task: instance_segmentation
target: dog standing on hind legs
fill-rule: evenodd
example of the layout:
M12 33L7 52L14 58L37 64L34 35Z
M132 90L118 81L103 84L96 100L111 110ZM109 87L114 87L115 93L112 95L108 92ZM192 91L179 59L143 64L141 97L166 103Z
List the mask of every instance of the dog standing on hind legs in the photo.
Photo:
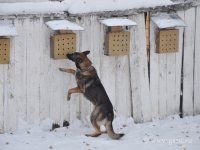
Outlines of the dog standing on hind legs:
M80 52L76 52L71 54L67 54L67 58L75 63L75 64L77 68L76 70L70 69L59 68L60 71L66 72L75 75L76 80L77 84L77 87L68 90L68 92L67 99L70 100L71 96L71 94L76 93L83 93L86 98L92 103L93 103L94 107L93 111L92 111L90 119L92 124L95 129L95 132L91 134L86 134L86 136L96 137L102 134L100 127L102 125L104 125L110 138L115 139L119 139L125 134L117 134L114 132L112 124L114 117L113 107L107 94L97 74L96 70L92 65L91 61L89 60L87 56L90 52L91 51L85 51L81 53Z

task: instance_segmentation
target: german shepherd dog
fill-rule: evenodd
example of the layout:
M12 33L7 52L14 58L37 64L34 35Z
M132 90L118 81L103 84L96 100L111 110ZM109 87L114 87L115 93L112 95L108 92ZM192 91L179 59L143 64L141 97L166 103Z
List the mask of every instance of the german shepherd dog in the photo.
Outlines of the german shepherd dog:
M76 67L77 67L76 71L72 69L69 69L59 68L60 71L63 71L75 75L76 80L77 84L77 87L68 90L68 94L67 99L70 100L71 96L71 94L76 93L83 93L86 98L94 105L94 110L92 111L90 119L92 124L95 129L95 132L91 134L86 134L86 136L96 137L102 134L100 127L102 125L104 125L107 131L108 136L113 139L119 139L125 134L117 134L114 132L112 124L114 117L113 107L107 94L97 74L96 69L92 66L92 62L89 60L87 56L90 52L91 51L85 51L81 53L80 52L76 52L71 54L67 54L67 58L75 63Z

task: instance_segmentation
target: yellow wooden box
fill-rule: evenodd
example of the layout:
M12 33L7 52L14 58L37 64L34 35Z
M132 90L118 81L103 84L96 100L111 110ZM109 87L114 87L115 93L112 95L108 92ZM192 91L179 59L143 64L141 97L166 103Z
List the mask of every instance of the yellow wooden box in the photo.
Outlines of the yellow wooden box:
M127 55L129 54L130 44L130 32L125 32L121 31L119 32L111 32L107 33L107 38L106 42L107 40L106 47L107 47L105 51L105 55L113 56L118 55Z
M8 38L0 38L0 64L9 64L10 60L10 39Z
M177 29L164 29L157 31L156 36L156 52L159 53L171 53L178 52L179 38L179 30Z
M52 57L55 59L64 59L66 58L66 54L75 52L76 50L76 34L74 33L66 33L68 34L63 34L55 35L51 37L52 43Z

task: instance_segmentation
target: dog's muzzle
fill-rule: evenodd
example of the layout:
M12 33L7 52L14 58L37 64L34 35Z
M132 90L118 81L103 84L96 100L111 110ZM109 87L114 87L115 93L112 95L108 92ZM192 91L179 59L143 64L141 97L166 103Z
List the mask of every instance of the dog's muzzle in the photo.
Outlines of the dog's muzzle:
M72 60L76 59L75 58L74 54L68 54L66 55L68 59Z

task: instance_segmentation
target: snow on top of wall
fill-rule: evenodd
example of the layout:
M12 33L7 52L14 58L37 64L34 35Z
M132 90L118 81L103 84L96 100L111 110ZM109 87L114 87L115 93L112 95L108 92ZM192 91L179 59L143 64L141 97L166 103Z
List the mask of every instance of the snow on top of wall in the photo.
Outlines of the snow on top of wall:
M73 0L66 0L62 2L49 1L47 2L27 2L9 3L0 3L0 15L7 15L24 14L44 14L57 13L61 13L68 10L68 9L70 5Z
M106 19L100 20L101 23L107 26L133 26L137 24L131 20L123 18L108 18L110 19Z
M69 13L73 14L77 14L94 12L113 11L120 11L132 9L144 8L160 6L169 5L173 4L173 2L169 0L76 0L76 2L68 9Z
M56 1L40 2L26 2L6 3L0 3L0 15L6 15L27 14L43 14L58 13L62 13L65 11L67 11L72 14L76 14L87 13L95 12L114 11L120 11L132 9L144 8L160 6L171 5L173 4L173 2L169 0L65 0L61 2Z

